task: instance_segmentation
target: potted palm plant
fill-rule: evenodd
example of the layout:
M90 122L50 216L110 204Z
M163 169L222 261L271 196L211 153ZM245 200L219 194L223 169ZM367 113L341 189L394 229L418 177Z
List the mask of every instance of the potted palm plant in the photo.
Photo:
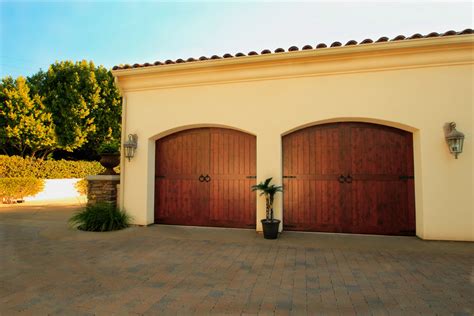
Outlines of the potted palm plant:
M281 221L277 219L274 219L273 205L275 193L283 191L283 187L270 184L272 178L269 178L264 181L258 184L251 187L253 191L260 191L260 196L264 196L266 201L266 218L261 221L263 227L264 237L266 239L277 239L278 233L279 225Z

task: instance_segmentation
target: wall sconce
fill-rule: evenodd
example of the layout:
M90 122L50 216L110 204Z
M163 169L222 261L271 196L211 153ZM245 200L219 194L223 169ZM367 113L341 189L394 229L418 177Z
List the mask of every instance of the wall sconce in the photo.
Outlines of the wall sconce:
M137 142L138 138L136 134L129 134L128 136L128 140L124 142L123 146L124 148L124 154L125 156L128 160L129 161L134 157L136 149L137 149Z
M456 130L456 123L454 122L448 122L450 123L446 123L444 128L445 132L445 138L449 148L450 152L450 153L454 155L456 160L458 158L458 154L462 153L463 148L464 134Z

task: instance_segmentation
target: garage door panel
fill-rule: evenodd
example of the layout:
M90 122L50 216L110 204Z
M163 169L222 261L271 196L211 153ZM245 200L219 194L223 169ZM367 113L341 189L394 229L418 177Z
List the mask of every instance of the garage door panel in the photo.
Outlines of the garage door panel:
M156 142L155 207L155 223L205 226L238 227L255 227L256 206L255 193L251 193L250 186L256 183L254 178L247 178L255 175L256 144L255 136L232 130L216 128L199 128L185 131L170 135Z
M402 234L410 229L409 224L409 211L406 206L408 205L408 197L406 187L400 188L400 181L354 181L351 196L352 200L350 213L351 217L350 225L345 230L346 232L359 233L386 234L393 234L397 235Z
M329 124L311 127L286 135L283 139L284 205L284 228L291 230L326 231L338 232L400 235L414 234L415 220L413 174L413 154L412 135L407 132L389 127L373 124L348 122ZM345 178L339 179L342 174Z
M379 128L355 126L351 128L350 134L351 152L347 154L351 159L351 170L352 174L391 175L399 175L405 173L408 165L406 159L408 146L405 134L392 129L388 130Z
M210 139L211 153L211 164L210 201L210 217L212 224L216 226L237 227L249 228L250 227L255 227L255 216L256 204L255 193L250 190L250 187L255 184L256 166L255 160L256 154L256 141L255 136L232 130L215 129L211 129Z
M210 204L210 222L212 226L235 227L248 228L255 227L255 215L254 211L256 206L255 201L255 194L245 188L250 188L254 183L250 180L218 180L212 180L210 186L211 193Z
M161 179L156 182L157 192L155 199L155 207L160 211L155 214L155 220L168 224L195 225L205 220L206 216L206 200L209 191L203 188L200 182L196 180L177 179Z
M284 218L285 227L295 230L338 231L342 223L340 197L340 184L336 181L303 180L293 179L284 180L285 193L284 206L285 211Z

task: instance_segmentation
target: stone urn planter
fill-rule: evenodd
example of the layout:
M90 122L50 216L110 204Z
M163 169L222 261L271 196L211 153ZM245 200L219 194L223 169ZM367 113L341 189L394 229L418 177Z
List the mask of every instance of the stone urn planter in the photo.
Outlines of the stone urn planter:
M100 175L114 175L118 174L112 169L116 167L120 164L120 151L119 153L120 146L117 141L109 141L104 143L100 146L98 151L101 157L100 161L99 161L102 166L107 169Z
M120 163L120 153L102 153L101 156L100 163L106 170L100 174L103 175L114 175L118 174L114 171L114 168L118 166Z

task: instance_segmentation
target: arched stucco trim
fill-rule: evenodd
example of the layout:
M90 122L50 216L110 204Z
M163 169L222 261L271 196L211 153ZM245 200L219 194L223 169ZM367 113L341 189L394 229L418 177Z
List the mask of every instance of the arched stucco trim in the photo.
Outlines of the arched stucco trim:
M417 132L418 130L417 128L403 123L374 118L360 117L339 117L337 118L332 118L321 120L309 122L291 129L282 133L281 136L285 136L294 132L308 127L325 124L341 122L360 122L369 123L387 126L396 128L413 133Z
M201 128L206 128L213 127L218 128L229 129L239 131L250 135L257 136L255 133L239 128L232 126L220 124L206 123L200 123L198 124L193 124L181 126L166 130L156 134L150 137L149 140L155 141L159 139L173 134L179 132L192 129Z

